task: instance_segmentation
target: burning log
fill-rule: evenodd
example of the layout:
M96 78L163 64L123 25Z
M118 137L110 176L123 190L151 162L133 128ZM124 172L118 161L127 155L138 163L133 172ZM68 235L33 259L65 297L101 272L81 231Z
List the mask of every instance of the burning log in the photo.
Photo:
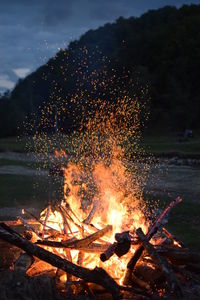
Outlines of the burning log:
M184 244L173 235L164 227L162 225L162 231L173 243L174 244L179 246L180 247L184 247Z
M109 246L96 243L92 243L87 246L77 246L73 244L72 245L64 244L63 242L51 241L42 241L40 240L35 243L35 244L40 245L57 248L66 248L75 250L79 250L90 253L100 253L104 252L107 248Z
M110 291L114 299L121 299L120 289L117 283L109 276L105 270L96 267L95 269L91 270L78 266L40 247L32 243L27 240L16 234L12 234L5 230L1 228L0 231L0 238L26 251L29 255L33 255L46 262L66 272L84 280L88 282L93 282L103 286L106 290Z
M105 252L100 255L100 258L102 262L104 262L108 260L111 256L115 254L119 257L123 256L124 255L129 251L131 244L131 236L129 235L129 231L127 231L120 233L116 233L115 238L117 242L115 242L111 245L108 248Z
M101 254L100 257L101 261L104 262L110 258L115 252L115 250L117 243L115 242L109 246L106 250L106 251Z
M175 205L181 202L183 200L179 197L178 197L172 201L168 206L161 214L157 219L148 232L146 236L147 240L151 240L151 239L157 231L160 226L161 226L162 222L165 217ZM127 285L131 282L131 278L133 270L137 262L140 258L144 250L144 249L143 245L139 245L134 254L128 263L127 268L126 274L124 280L124 284Z
M176 291L180 294L182 293L180 285L172 269L172 268L167 261L167 260L162 257L157 253L152 244L150 244L147 238L144 234L141 228L137 228L136 232L142 244L149 254L157 264L162 271L166 278L169 284L172 291Z
M107 225L106 227L92 234L87 237L80 240L76 240L68 242L69 241L63 242L64 245L76 248L84 247L87 246L96 240L100 238L109 232L112 231L112 227L111 225Z

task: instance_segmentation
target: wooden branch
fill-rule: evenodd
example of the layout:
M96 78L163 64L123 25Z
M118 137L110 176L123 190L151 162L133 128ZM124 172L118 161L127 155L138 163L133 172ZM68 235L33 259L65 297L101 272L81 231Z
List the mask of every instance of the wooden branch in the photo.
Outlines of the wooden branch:
M90 253L101 253L105 251L108 247L107 245L103 245L98 243L92 243L87 246L75 246L74 244L70 245L65 244L61 242L53 241L43 241L39 240L34 244L40 245L57 248L67 248L73 250L79 250Z
M15 234L12 234L5 230L0 228L0 238L26 251L29 255L33 255L46 262L66 272L84 280L88 282L93 282L97 284L102 285L106 290L110 291L114 299L121 299L120 289L117 283L108 275L106 271L101 268L96 268L92 270L87 269L76 265L38 246L19 236Z
M94 200L93 206L88 216L83 222L83 223L87 224L91 223L92 220L99 206L99 202L96 200L95 202Z
M167 280L172 291L175 291L181 294L181 288L177 278L176 277L171 266L166 259L162 257L157 253L152 244L150 244L147 238L144 234L141 228L138 228L136 231L137 234L144 247L147 251L154 261L158 266L165 276Z
M50 203L47 207L47 209L44 222L43 226L42 235L42 239L44 239L44 237L46 229L46 224L48 220L49 216L50 208Z
M63 206L62 205L63 212L66 216L66 218L70 221L78 228L80 228L78 229L82 231L83 229L83 227L81 225L77 224L78 223L74 221L74 220L70 215L67 210L67 208L66 208ZM73 215L76 216L70 208L69 208ZM78 217L77 219L79 220Z
M64 245L76 248L80 247L84 247L87 246L96 240L100 238L109 232L112 231L112 225L107 225L106 227L92 234L87 237L80 240L76 240L68 242L69 241L63 242L62 242Z
M29 230L33 232L40 238L41 237L40 232L37 231L34 227L29 224L28 223L27 221L22 218L23 217L18 216L18 218L22 223L24 226L25 227Z
M58 205L57 208L59 211L61 215L63 220L64 230L64 234L67 234L67 228L68 228L70 233L71 233L72 236L73 234L73 233L70 226L68 221L65 215L65 214L64 210L63 210L61 205Z
M165 217L175 205L181 202L183 200L179 197L178 197L172 201L167 207L160 215L157 219L153 224L148 232L146 236L148 240L152 240L151 239L157 231L160 226L161 226L162 222ZM132 257L128 263L127 265L127 269L126 274L124 280L124 284L127 285L131 282L131 280L132 272L137 262L141 256L144 250L144 249L143 245L139 245L135 251L134 255Z
M178 245L179 248L184 247L184 244L173 235L163 226L162 227L162 232L172 241L174 245Z
M23 209L24 213L25 213L34 219L40 224L44 227L51 229L52 231L59 232L59 231L47 225L46 225L48 217L47 219L46 217L44 222L36 217L36 216L25 209ZM48 211L47 212L47 217L48 215ZM48 210L48 208L46 209Z

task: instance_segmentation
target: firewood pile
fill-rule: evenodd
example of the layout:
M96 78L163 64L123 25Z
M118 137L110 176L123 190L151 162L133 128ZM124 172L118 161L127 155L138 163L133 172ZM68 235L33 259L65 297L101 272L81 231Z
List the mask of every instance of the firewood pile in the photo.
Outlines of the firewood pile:
M45 219L41 220L26 211L29 219L19 217L17 221L0 222L1 257L0 264L1 270L0 287L2 292L0 299L57 299L159 299L163 298L170 299L200 299L200 254L191 251L164 227L163 220L174 206L182 200L178 197L162 212L152 224L145 235L141 227L131 231L116 233L114 242L109 242L109 233L113 231L112 224L99 229L92 225L92 218L99 206L95 203L87 218L82 222L75 217L70 207L61 205L57 207L62 216L64 225L61 232L48 225L48 207ZM126 255L130 255L122 278L115 278L106 268L106 263L114 257L121 262ZM99 266L92 269L84 263L86 256L95 255L99 258ZM70 226L73 222L83 238L77 238ZM78 258L75 264L73 259L74 250ZM71 232L71 236L65 232L67 225Z

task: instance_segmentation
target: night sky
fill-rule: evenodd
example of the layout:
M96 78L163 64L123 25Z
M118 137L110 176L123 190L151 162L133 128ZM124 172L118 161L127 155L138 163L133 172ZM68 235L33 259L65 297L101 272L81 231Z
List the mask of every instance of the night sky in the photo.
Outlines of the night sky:
M19 78L22 78L44 63L57 52L59 48L66 48L71 40L77 39L82 34L90 29L94 29L108 22L113 22L120 16L128 17L133 16L139 16L148 10L162 7L166 5L175 5L179 7L184 4L200 4L200 0L187 1L171 0L76 0L0 0L0 93L8 89L12 89Z

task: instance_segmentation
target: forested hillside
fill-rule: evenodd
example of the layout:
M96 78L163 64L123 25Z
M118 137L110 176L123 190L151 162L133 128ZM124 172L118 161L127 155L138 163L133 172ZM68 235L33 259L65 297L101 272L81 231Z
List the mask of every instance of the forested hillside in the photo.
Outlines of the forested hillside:
M20 80L10 95L3 95L0 100L0 116L1 136L14 135L24 130L22 124L25 119L29 120L34 112L36 119L40 120L40 109L50 103L53 108L51 112L52 121L59 115L58 109L61 105L65 112L61 117L59 126L69 133L72 129L74 114L80 115L82 110L93 110L99 103L101 97L115 102L115 97L126 90L127 94L133 95L144 101L148 100L150 115L148 126L151 130L158 129L165 131L179 131L187 128L199 129L200 103L200 5L191 5L180 8L168 7L148 12L138 18L125 19L121 17L113 24L108 24L95 30L91 30L86 33L77 41L71 42L67 49L59 51L54 58L50 59L47 64L42 66L23 80ZM78 97L83 109L77 109L76 102L70 99ZM87 98L99 100L94 104L88 104ZM105 86L101 83L106 73ZM130 86L130 80L135 83Z

